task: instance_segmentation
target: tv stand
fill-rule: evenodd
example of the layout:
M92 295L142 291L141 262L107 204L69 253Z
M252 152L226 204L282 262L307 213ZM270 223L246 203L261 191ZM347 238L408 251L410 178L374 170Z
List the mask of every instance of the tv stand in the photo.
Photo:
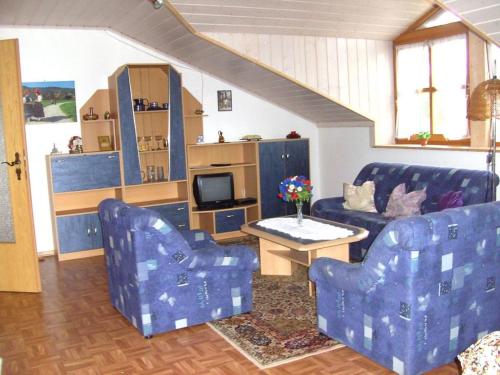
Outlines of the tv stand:
M242 224L260 219L259 195L260 191L258 168L258 146L256 141L206 144L187 144L188 174L188 186L192 188L195 175L228 172L232 172L234 181L235 206L220 208L198 208L195 202L192 189L189 189L190 221L192 229L202 229L211 233L216 240L247 235L239 230Z

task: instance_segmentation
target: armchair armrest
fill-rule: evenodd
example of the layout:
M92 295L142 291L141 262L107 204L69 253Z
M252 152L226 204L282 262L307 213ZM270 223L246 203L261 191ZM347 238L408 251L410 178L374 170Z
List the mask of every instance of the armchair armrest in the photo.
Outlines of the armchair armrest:
M323 211L329 209L343 209L344 198L342 197L333 197L331 198L327 198L321 199L315 202L312 207L311 211L313 216L317 216L321 217L322 210Z
M314 261L309 270L309 279L317 284L318 282L333 286L336 288L352 292L366 292L372 288L380 278L380 275L374 270L371 272L365 268L363 263L346 263L338 260L327 258L319 258Z
M204 230L181 230L180 233L184 238L188 244L193 250L207 247L216 243L210 233Z
M213 269L216 267L227 270L227 269L248 270L254 271L258 269L259 265L258 259L253 249L247 246L240 245L220 246L216 245L210 247L197 249L193 251L192 258L189 260L188 269Z

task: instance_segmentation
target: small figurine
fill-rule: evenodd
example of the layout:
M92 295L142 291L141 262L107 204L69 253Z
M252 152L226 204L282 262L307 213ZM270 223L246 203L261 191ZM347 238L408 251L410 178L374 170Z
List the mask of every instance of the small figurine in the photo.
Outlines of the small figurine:
M70 154L79 153L83 153L82 140L82 138L78 136L74 136L70 138L68 146Z
M106 111L104 114L104 119L107 120L111 119L111 116L109 111Z
M53 147L51 151L51 154L59 154L60 152L57 148L55 143L53 143Z
M293 130L288 134L287 133L286 138L289 139L296 139L301 138L300 134L299 134L294 130Z
M224 143L225 141L225 139L224 139L222 131L218 131L218 136L219 134L218 141L220 143Z

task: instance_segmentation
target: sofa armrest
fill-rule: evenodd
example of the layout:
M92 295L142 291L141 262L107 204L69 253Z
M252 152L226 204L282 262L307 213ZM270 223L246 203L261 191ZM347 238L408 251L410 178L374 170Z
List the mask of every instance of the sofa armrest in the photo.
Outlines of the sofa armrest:
M363 290L362 283L362 263L345 263L345 262L329 258L319 258L314 261L309 270L309 276L310 280L316 283L321 283L333 286L333 287L353 292L359 292Z
M327 198L321 199L315 202L312 207L311 210L312 215L315 216L322 217L322 212L329 209L343 209L344 198L342 197L334 197L330 198Z
M258 269L259 265L258 259L254 250L247 246L239 245L222 246L216 245L215 245L204 248L200 248L193 251L193 254L187 266L190 269L210 269L219 268L222 270L234 269L241 270L249 270L254 271Z
M180 233L184 238L188 244L193 250L207 247L216 243L210 233L204 230L181 230Z

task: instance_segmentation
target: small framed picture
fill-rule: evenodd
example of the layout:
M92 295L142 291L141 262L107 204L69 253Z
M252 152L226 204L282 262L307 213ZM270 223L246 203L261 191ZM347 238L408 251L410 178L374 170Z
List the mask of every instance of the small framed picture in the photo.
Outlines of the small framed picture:
M232 111L232 94L231 90L219 90L217 91L218 103L218 111Z
M100 151L112 151L113 149L110 138L110 136L98 136L98 140L99 148Z

